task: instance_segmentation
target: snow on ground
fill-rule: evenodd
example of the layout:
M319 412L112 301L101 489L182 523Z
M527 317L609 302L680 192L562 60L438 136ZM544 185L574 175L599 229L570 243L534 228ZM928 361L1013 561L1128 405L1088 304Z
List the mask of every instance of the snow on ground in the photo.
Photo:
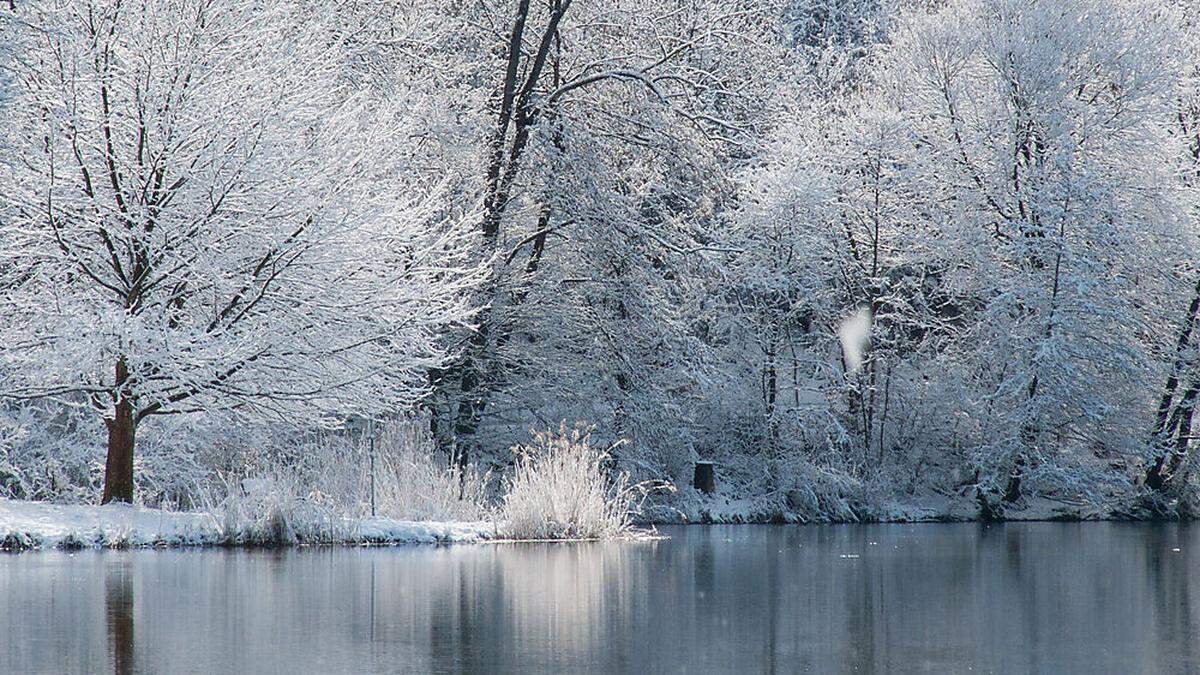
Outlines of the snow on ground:
M466 543L479 542L498 538L497 525L487 522L433 522L401 521L378 517L371 517L359 521L355 529L355 543Z
M68 505L0 499L0 547L9 549L42 548L184 546L207 546L224 544L230 539L221 526L219 517L205 512L174 512L123 504L95 505ZM477 542L496 538L496 525L484 522L416 522L374 517L346 523L344 544L380 544Z
M0 537L15 536L29 538L28 544L45 547L62 546L106 546L121 545L136 546L165 545L172 546L217 544L221 538L221 530L212 516L204 513L171 512L122 504L111 504L103 506L68 505L0 499Z

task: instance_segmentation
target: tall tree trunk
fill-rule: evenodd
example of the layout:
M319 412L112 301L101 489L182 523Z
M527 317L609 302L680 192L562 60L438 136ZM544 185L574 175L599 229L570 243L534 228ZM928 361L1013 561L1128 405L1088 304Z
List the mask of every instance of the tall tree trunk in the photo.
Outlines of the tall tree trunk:
M1021 496L1021 485L1025 464L1025 456L1022 454L1017 456L1010 474L1003 497L1003 502L1011 504L1019 500Z
M1166 462L1166 471L1163 477L1164 481L1171 481L1183 465L1188 457L1188 452L1191 439L1192 420L1198 397L1200 393L1200 381L1190 385L1180 398L1170 421L1168 432L1173 438L1174 451L1168 451L1169 458Z
M1022 425L1020 432L1020 447L1012 466L1002 499L1006 503L1010 504L1019 500L1021 496L1023 475L1027 462L1026 458L1027 452L1035 446L1038 436L1038 429L1033 421L1026 420ZM1028 388L1026 401L1031 403L1038 394L1039 378L1035 373Z
M522 72L521 65L527 42L524 37L530 13L530 0L518 0L511 31L508 37L505 76L499 92L496 126L489 144L489 159L485 179L484 211L481 226L486 252L493 253L501 243L500 231L517 174L533 127L541 115L535 107L535 90L541 81L544 67L559 44L558 28L572 0L554 0L550 5L551 12L535 51L525 57L526 67ZM488 368L489 350L503 343L507 331L496 311L496 294L504 287L498 277L495 284L480 295L483 308L479 316L479 330L472 335L460 363L448 371L447 382L458 381L457 404L450 407L453 420L452 452L456 465L465 466L477 450L476 434L493 385ZM534 255L526 269L527 276L536 271L545 243L545 235L535 238ZM504 270L493 270L496 276L504 274Z
M778 438L779 434L776 410L777 406L778 390L777 347L774 331L772 331L769 345L766 351L766 363L764 375L764 394L767 429L768 454L772 460L776 459L779 449Z
M117 361L116 372L117 377L116 398L113 418L105 420L108 432L107 456L102 504L114 501L132 503L134 487L134 450L136 422L133 402L124 387L128 377L128 370L123 356Z
M465 469L477 453L477 441L476 436L485 403L483 387L484 385L476 368L477 360L470 360L463 368L457 407L454 411L453 442L452 461L460 469Z
M1159 492L1165 488L1173 468L1187 452L1191 421L1191 411L1194 407L1195 394L1194 387L1177 398L1180 380L1193 363L1188 353L1192 346L1194 330L1200 317L1200 281L1198 281L1176 343L1176 354L1162 394L1156 414L1155 423L1150 435L1150 442L1157 456L1145 475L1144 485ZM1187 419L1188 433L1182 437L1177 434L1175 443L1171 444L1171 436L1180 426L1180 417L1185 411Z

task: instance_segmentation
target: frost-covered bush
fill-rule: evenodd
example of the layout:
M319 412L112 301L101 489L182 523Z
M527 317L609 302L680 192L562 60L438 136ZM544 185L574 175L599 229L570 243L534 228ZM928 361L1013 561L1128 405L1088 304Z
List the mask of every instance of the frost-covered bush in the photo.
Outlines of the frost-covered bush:
M452 466L445 454L437 452L423 425L397 423L385 427L375 443L375 462L376 510L378 515L407 520L481 520L487 517L486 492L490 475L469 467L462 469ZM361 463L355 484L359 489L357 500L360 512L369 503L370 475L370 460ZM355 448L360 457L371 450L361 439Z
M105 457L103 424L85 409L49 400L0 405L0 498L73 504L98 502L101 494ZM164 419L162 423L145 429L139 440L143 449L135 461L137 476L136 500L143 505L173 509L194 508L198 495L205 493L218 468L214 448L255 443L260 436L248 429L232 428L224 421L204 415L188 415Z
M0 498L71 503L91 501L98 496L103 467L103 449L93 441L103 431L100 425L64 406L43 402L0 405Z
M557 431L535 432L532 444L513 447L515 465L505 484L506 491L500 511L506 535L521 539L600 539L635 535L634 519L650 487L646 483L631 484L628 473L609 471L610 457L607 451L592 446L588 430L583 428L568 429L564 423Z
M224 498L210 507L220 526L224 543L235 545L285 545L299 543L332 543L345 540L352 527L334 501L321 492L304 487L295 475L282 468L269 478L242 481L237 485L229 485Z
M397 520L438 521L475 521L487 519L485 496L489 476L470 467L461 470L453 466L434 448L420 419L388 423L377 433L373 466L369 438L361 434L327 433L294 437L272 445L246 449L230 457L232 465L205 500L218 519L229 543L248 544L317 543L348 539L355 520L371 514L372 469L374 473L376 515Z

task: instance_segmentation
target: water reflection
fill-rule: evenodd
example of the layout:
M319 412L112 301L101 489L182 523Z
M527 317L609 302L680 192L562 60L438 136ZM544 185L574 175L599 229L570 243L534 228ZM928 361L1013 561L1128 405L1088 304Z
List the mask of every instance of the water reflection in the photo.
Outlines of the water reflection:
M672 541L634 544L526 545L265 551L213 551L41 554L0 557L0 672L96 672L178 672L754 672L1200 672L1190 560L1200 558L1200 541L1186 525L1046 524L810 527L695 527L674 529Z
M129 675L136 672L135 634L133 588L129 564L123 560L106 567L104 574L104 597L105 621L113 666L112 670L115 675Z

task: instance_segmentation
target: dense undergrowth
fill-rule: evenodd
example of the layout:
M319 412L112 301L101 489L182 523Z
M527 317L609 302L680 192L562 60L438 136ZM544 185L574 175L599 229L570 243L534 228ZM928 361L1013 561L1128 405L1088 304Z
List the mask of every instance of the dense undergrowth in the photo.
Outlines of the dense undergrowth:
M852 463L839 465L827 458L780 452L765 463L750 447L707 453L717 464L717 491L702 494L690 486L690 463L669 475L631 460L619 443L597 442L588 428L565 426L532 435L530 442L487 456L487 464L458 467L430 440L426 419L382 425L373 446L365 434L209 433L166 429L168 438L149 436L139 468L138 502L151 507L208 514L219 534L205 542L227 545L313 545L369 541L358 530L371 515L395 521L488 523L492 539L597 539L639 536L650 524L690 522L745 523L830 523L982 520L979 495L987 485L936 463L916 463L920 470L869 472ZM1101 466L1067 471L1047 463L1028 473L1028 496L989 515L999 519L1192 519L1200 512L1189 485L1167 496L1131 485L1128 474ZM82 441L67 452L59 445L40 453L36 435L8 443L0 484L0 497L65 504L98 503L103 451ZM134 545L181 545L172 541L134 541L117 533L81 531L55 545L118 548ZM179 437L195 439L184 472L155 451L159 446L179 456ZM40 547L34 534L10 532L3 549ZM55 426L44 437L74 438Z
M262 546L304 544L371 543L374 536L386 544L389 535L363 535L363 523L451 522L490 523L491 538L553 540L601 539L638 537L644 533L638 525L647 496L670 487L660 482L632 483L628 473L617 468L606 450L593 445L587 428L562 426L556 430L534 433L532 443L511 448L511 464L498 470L455 465L433 447L420 424L398 423L383 426L372 444L367 436L329 434L278 445L269 451L242 451L230 467L198 480L177 502L150 505L171 508L183 501L211 518L215 531L197 539L206 544ZM73 533L55 541L58 548L126 548L131 538L98 531ZM41 546L34 534L13 532L4 547L15 550ZM56 500L60 503L96 502L77 498L88 491L81 486ZM138 545L160 545L153 540Z

